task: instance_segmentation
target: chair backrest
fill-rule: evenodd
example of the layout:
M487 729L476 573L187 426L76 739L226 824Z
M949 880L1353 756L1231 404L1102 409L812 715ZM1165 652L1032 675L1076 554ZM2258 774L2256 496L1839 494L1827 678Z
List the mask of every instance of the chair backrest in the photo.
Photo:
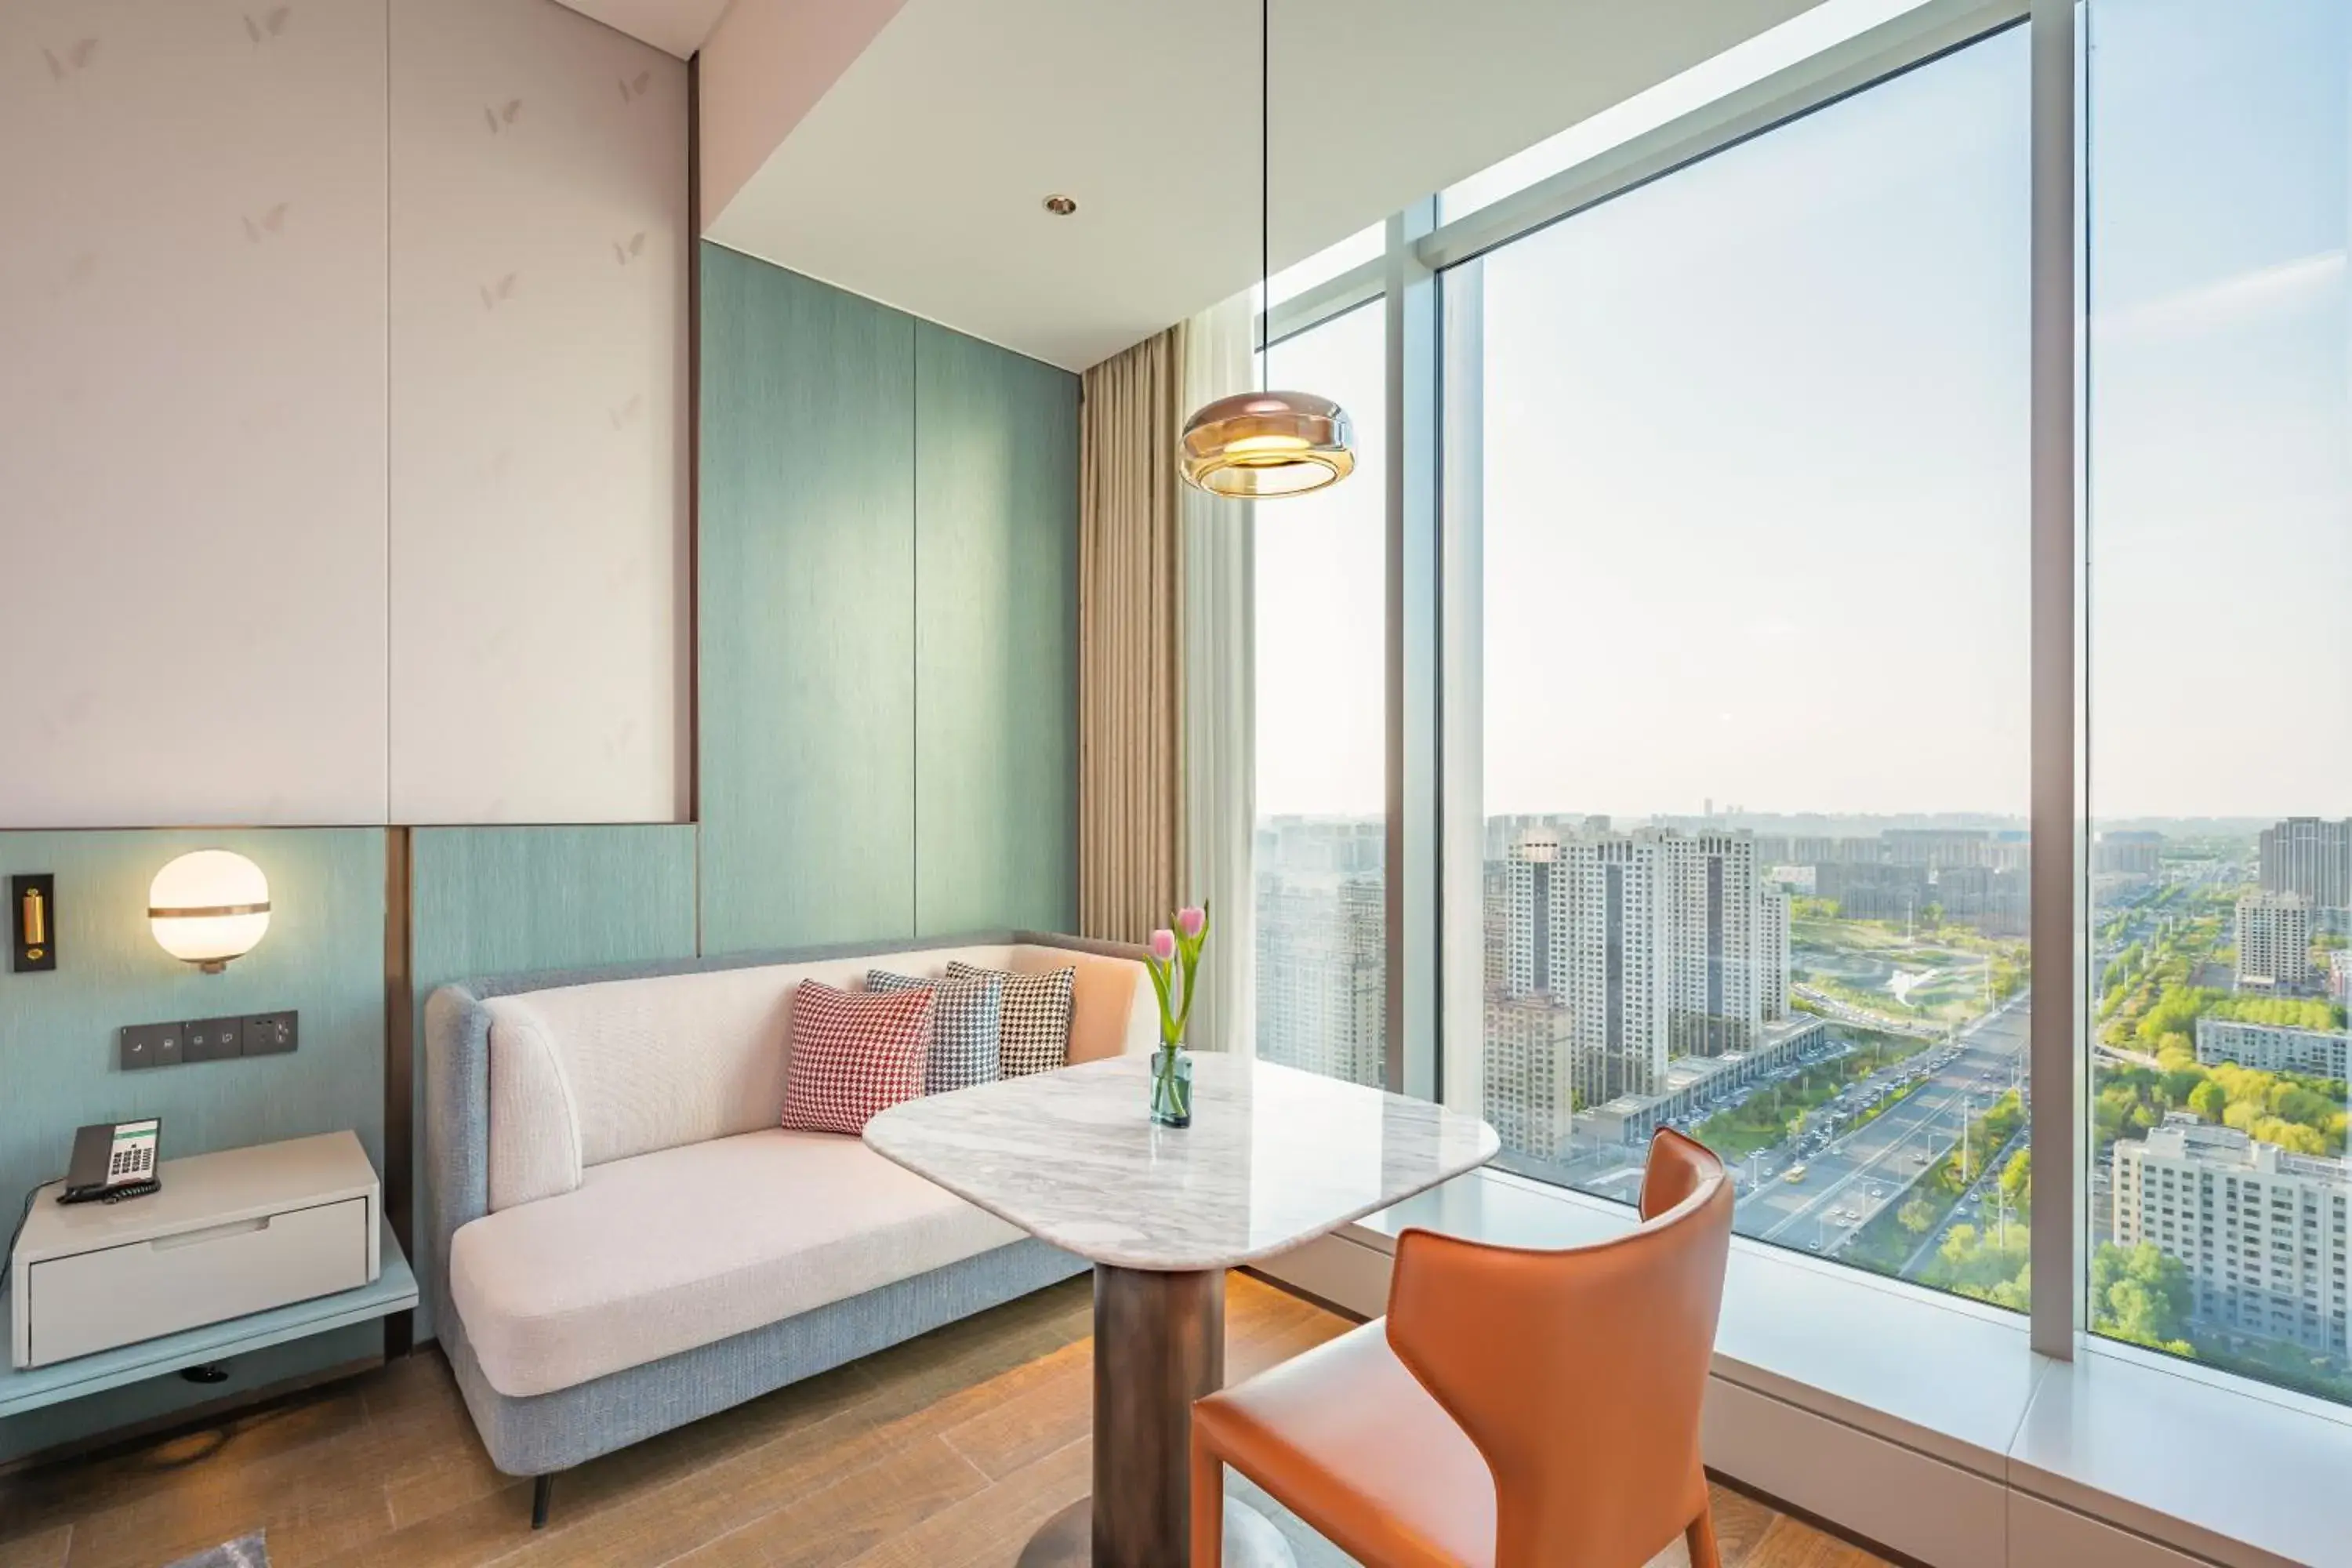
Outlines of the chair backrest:
M1471 1438L1492 1470L1496 1493L1496 1568L1528 1568L1563 1562L1640 1564L1682 1532L1705 1499L1698 1426L1722 1295L1736 1194L1718 1158L1697 1142L1662 1128L1651 1143L1638 1230L1599 1245L1554 1252L1493 1247L1411 1229L1399 1238L1386 1331L1396 1354Z

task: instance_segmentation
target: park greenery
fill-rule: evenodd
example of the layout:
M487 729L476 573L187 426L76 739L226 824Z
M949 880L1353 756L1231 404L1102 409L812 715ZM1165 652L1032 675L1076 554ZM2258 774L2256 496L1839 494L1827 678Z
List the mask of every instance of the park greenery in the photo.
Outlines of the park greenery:
M2105 965L2097 1015L2100 1042L2126 1059L2102 1064L2093 1107L2096 1157L2103 1160L2116 1138L2142 1136L2174 1110L2242 1131L2252 1138L2297 1153L2340 1157L2347 1147L2346 1086L2339 1082L2198 1060L2195 1044L2198 1019L2207 1016L2281 1026L2326 1029L2344 1027L2344 1008L2318 999L2237 995L2191 983L2199 968L2221 953L2221 917L2210 899L2205 909L2171 921L2151 944L2135 942Z
M2229 1063L2205 1065L2178 1051L2160 1052L2157 1069L2131 1064L2108 1065L2101 1073L2092 1109L2097 1157L2104 1160L2116 1139L2140 1136L2161 1123L2166 1112L2179 1110L2246 1132L2251 1137L2293 1152L2338 1158L2345 1152L2347 1139L2346 1086L2340 1082L2241 1068Z
M2233 886L2181 879L2103 921L2097 949L2111 955L2097 972L2094 1030L2101 1046L2092 1109L2097 1160L2105 1166L2116 1139L2142 1137L2171 1113L2186 1113L2293 1152L2341 1158L2347 1149L2347 1085L2339 1081L2197 1059L2195 1033L2200 1017L2325 1031L2347 1028L2344 1006L2314 998L2236 994L2221 988L2234 955L2229 946ZM2032 1158L2018 1096L2009 1093L1966 1121L1966 1135L1840 1248L1841 1260L2021 1311L2030 1305ZM2150 1242L2124 1247L2109 1240L2094 1247L2088 1282L2090 1327L2102 1335L2339 1400L2352 1398L2352 1378L2342 1363L2286 1342L2240 1336L2193 1321L2197 1292L2188 1264ZM1895 1016L1935 1021L1940 1010L1935 977L1908 986L1903 998L1870 987L1872 960L1912 970L1960 963L1964 947L1982 957L1969 975L1979 1005L1988 966L2000 998L2023 983L2023 952L1921 914L1913 931L1897 922L1836 921L1832 904L1799 900L1800 942L1827 961L1803 979L1823 995ZM2333 934L2314 942L2315 965L2345 942Z
M1944 1026L1961 1024L2015 996L2027 982L2026 943L2020 939L1985 936L1964 922L1948 922L1939 905L1928 904L1910 927L1900 921L1839 918L1834 901L1812 898L1792 900L1792 940L1799 983L1846 1006L1901 1022Z

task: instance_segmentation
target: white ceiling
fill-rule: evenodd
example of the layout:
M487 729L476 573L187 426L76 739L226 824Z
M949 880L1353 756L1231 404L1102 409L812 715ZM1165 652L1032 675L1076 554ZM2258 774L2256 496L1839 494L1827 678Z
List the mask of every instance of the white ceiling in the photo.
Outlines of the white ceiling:
M761 162L704 225L711 239L1056 364L1081 369L1248 285L1258 272L1259 11L1251 0L908 0ZM1805 9L1816 0L1279 0L1273 5L1273 264L1276 269ZM622 13L658 14L671 37L709 29L711 0L566 0L634 32ZM1055 218L1041 204L1053 192L1076 198L1076 216ZM714 58L705 56L706 117Z
M678 58L686 58L702 45L727 5L729 0L560 0L560 3Z

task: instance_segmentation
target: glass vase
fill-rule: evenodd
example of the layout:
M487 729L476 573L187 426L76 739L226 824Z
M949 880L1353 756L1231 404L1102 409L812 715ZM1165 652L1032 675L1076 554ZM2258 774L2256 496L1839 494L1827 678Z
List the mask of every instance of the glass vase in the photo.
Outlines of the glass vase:
M1189 1127L1192 1118L1192 1063L1189 1053L1174 1042L1166 1042L1153 1054L1150 1079L1150 1121L1156 1125L1173 1128Z

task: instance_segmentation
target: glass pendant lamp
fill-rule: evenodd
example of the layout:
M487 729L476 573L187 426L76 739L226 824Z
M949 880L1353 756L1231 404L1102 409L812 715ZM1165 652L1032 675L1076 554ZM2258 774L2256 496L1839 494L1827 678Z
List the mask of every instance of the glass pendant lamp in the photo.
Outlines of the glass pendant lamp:
M1331 399L1307 392L1265 389L1215 399L1197 410L1187 422L1181 439L1181 471L1185 481L1213 494L1240 499L1271 499L1316 491L1348 477L1354 466L1352 425L1345 410ZM1261 321L1270 305L1270 0L1261 0ZM1267 357L1260 347L1261 378Z

